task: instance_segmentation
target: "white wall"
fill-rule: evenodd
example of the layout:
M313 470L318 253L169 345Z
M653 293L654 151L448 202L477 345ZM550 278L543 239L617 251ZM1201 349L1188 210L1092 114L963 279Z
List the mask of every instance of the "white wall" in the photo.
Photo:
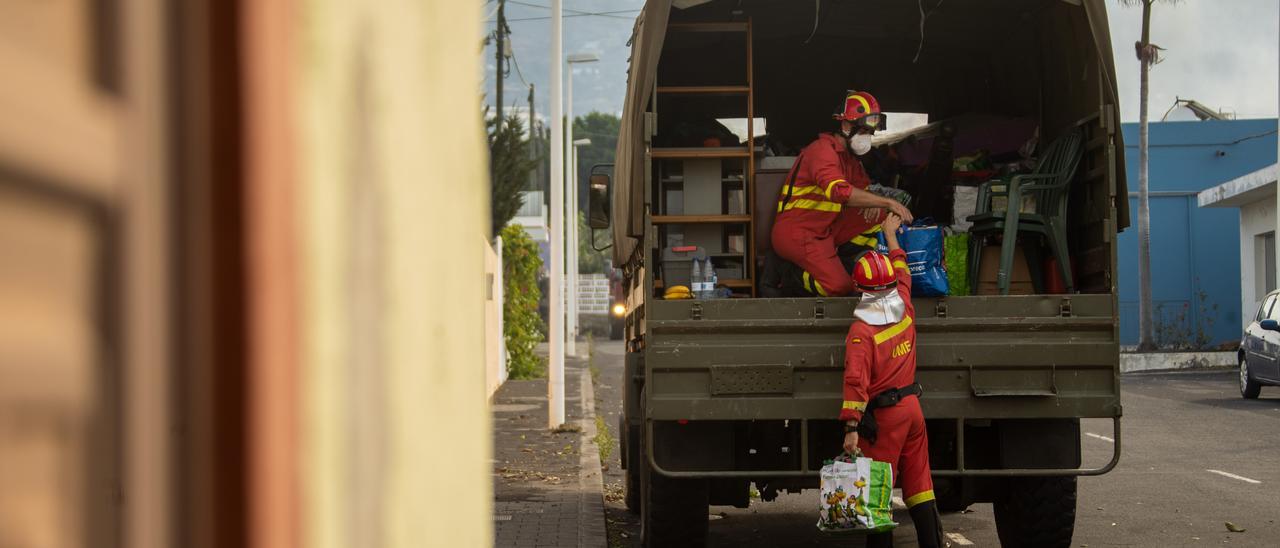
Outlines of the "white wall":
M1243 205L1240 209L1240 246L1241 300L1242 326L1249 326L1265 292L1259 291L1265 271L1260 261L1266 256L1260 255L1255 243L1256 236L1276 230L1276 201L1274 195L1268 195L1259 200Z

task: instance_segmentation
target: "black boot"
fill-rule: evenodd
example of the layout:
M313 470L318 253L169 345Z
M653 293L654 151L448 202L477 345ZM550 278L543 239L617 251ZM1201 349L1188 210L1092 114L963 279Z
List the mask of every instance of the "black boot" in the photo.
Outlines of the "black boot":
M943 541L943 529L940 521L940 517L935 501L931 500L919 504L911 508L909 512L916 528L918 543L921 548L940 548L945 545Z

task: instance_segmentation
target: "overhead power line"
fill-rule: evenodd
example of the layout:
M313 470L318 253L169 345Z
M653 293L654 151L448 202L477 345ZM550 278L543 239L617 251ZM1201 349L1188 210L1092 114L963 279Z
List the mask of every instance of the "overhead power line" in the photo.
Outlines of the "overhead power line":
M618 14L633 13L639 13L639 10L619 10L607 12L596 12L590 13L586 12L563 15L563 18L592 16L609 18L629 21L635 18ZM548 20L552 18L549 16L539 16L537 17L515 18L506 18L507 23L529 21ZM495 22L493 19L486 22L491 23Z

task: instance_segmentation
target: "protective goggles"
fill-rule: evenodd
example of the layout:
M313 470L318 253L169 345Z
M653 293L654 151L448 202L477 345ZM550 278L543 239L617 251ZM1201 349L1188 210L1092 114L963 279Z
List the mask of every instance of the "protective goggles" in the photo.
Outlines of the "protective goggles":
M882 130L886 129L887 123L887 116L883 113L871 113L851 121L856 126L854 127L872 130Z

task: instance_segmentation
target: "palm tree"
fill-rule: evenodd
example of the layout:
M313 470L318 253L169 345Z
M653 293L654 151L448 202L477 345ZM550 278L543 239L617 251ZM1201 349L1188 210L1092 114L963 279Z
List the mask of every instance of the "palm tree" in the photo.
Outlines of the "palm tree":
M1143 9L1141 40L1134 45L1140 65L1140 123L1139 146L1139 197L1138 220L1139 242L1139 350L1151 350L1155 348L1153 314L1151 292L1150 246L1150 216L1148 196L1149 189L1148 160L1148 118L1149 72L1151 65L1159 63L1162 49L1150 42L1150 24L1152 7L1157 0L1119 0L1125 6L1141 5ZM1179 0L1159 0L1168 3L1175 3Z

